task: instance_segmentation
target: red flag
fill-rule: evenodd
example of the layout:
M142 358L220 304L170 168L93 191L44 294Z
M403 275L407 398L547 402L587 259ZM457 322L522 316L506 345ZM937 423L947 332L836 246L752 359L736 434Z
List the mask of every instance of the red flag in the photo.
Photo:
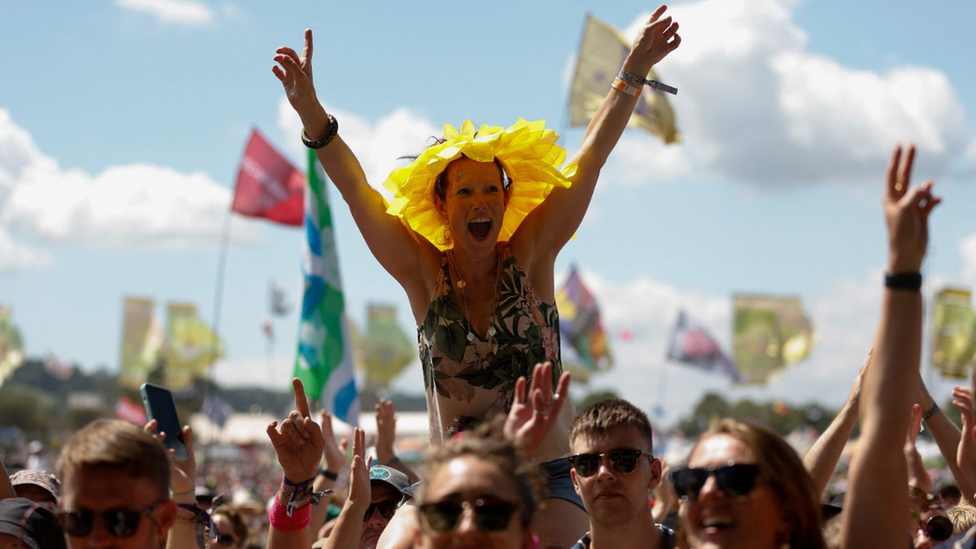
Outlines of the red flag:
M140 427L144 426L147 422L147 416L144 407L138 404L123 394L117 401L115 409L115 417L129 422L135 424Z
M304 213L303 199L305 180L304 173L295 168L288 160L277 151L254 128L247 145L238 174L232 210L247 216L262 217L285 225L302 226Z

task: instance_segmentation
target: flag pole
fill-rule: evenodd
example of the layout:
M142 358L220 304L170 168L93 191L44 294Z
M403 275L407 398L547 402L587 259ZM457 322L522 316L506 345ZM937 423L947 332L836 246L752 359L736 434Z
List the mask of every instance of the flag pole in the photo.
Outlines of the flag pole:
M213 379L213 368L216 357L217 348L219 343L219 333L222 309L222 301L226 268L226 260L231 229L232 212L228 210L224 220L218 257L218 264L214 294L214 303L212 315L212 325L207 374L207 382L204 387L205 399L211 394L211 386L216 383ZM204 462L206 462L210 448L214 443L217 435L215 427L211 432L210 440L205 446Z

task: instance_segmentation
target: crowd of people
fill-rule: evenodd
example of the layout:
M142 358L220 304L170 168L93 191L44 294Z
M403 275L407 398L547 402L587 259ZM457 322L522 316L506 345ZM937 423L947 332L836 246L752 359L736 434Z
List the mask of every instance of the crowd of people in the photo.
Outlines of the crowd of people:
M644 411L622 399L601 400L576 413L568 399L570 376L562 371L553 271L556 255L580 225L602 169L634 110L652 67L679 47L678 25L661 5L639 31L615 81L588 128L579 153L568 162L555 134L540 122L519 121L510 127L445 126L444 135L385 182L395 196L389 203L366 180L362 168L340 135L337 120L320 105L312 80L312 32L307 29L302 55L285 46L276 51L274 71L304 126L302 140L316 155L348 206L374 256L405 289L415 316L429 412L431 447L416 470L395 455L395 414L389 401L378 404L375 456L368 456L365 432L355 428L350 441L337 441L328 412L312 413L300 380L294 380L295 410L266 428L278 463L230 463L204 474L197 469L191 428L182 429L190 458L180 461L166 449L154 420L142 428L117 420L96 420L72 435L52 470L0 471L0 547L266 548L270 549L479 548L756 548L972 547L976 538L976 436L972 390L957 386L953 395L963 423L957 427L936 405L919 376L922 308L920 271L928 243L928 217L939 202L931 181L911 186L914 145L895 148L884 180L882 203L888 233L885 287L877 334L843 409L803 458L783 438L762 426L724 418L699 437L682 464L668 468L654 452L652 425ZM958 500L936 493L915 446L923 422L936 440L959 491ZM844 493L827 497L825 490L856 423L861 432ZM199 481L217 478L223 490L254 497L225 497Z

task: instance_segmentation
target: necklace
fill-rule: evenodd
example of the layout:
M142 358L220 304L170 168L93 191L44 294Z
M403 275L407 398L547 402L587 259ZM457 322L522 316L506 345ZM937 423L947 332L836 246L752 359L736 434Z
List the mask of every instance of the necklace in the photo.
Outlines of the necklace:
M458 276L457 287L461 290L467 334L466 338L469 342L473 342L475 338L471 325L466 295L466 283L460 273L452 248L449 253L455 271ZM492 339L496 333L493 320L495 311L497 304L498 290L500 278L500 259L496 250L496 277L494 286L492 306L489 315L489 324L487 336Z

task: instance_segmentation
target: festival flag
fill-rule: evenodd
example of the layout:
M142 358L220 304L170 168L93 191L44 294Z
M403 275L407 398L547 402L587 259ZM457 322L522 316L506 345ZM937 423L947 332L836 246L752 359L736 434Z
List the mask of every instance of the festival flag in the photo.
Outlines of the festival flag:
M212 363L223 356L224 350L221 341L205 323L198 318L196 305L188 303L169 302L167 309L168 328L165 350L165 385L173 391L185 390L191 387L195 379L204 375Z
M416 357L416 343L408 338L397 321L397 312L395 306L374 304L368 305L366 338L363 342L363 366L365 370L366 384L376 387L387 387Z
M304 259L302 267L304 285L298 347L293 374L302 380L307 395L315 400L321 398L324 408L340 419L352 425L358 425L360 406L354 377L353 350L346 316L332 219L324 176L314 151L308 150L308 183L305 189L305 230Z
M13 323L11 319L11 311L10 307L4 305L0 305L0 385L24 362L23 342L19 331Z
M147 423L148 419L143 405L136 402L122 394L118 399L115 406L114 414L116 418L132 423L141 428Z
M254 217L262 217L285 225L302 226L303 220L303 189L305 185L305 176L265 140L257 129L253 129L242 159L236 183L232 210L243 215Z
M207 393L201 408L201 413L208 417L210 421L219 427L223 428L227 421L234 412L233 408L216 395Z
M734 382L742 381L736 366L721 349L716 341L704 327L692 319L683 311L679 311L678 318L669 338L667 358L701 368L707 371L728 375Z
M806 357L812 349L814 338L813 325L803 311L800 299L769 296L737 294L733 297L734 313L733 358L741 377L741 382L747 384L764 384L775 374L779 373L785 366L798 362Z
M622 36L617 30L590 14L587 20L577 59L576 70L570 93L570 125L575 127L588 125L608 93L619 70L631 49L631 41ZM680 141L681 136L676 127L674 112L663 92L644 86L634 112L629 121L628 126L641 128L658 137L668 144ZM653 69L647 77L651 79L658 79Z
M154 300L134 297L124 297L123 326L120 365L118 379L120 387L136 390L147 380L150 371L156 369L164 337L162 329L154 313L155 305Z
M563 345L562 350L564 366L576 377L587 378L592 373L609 369L612 365L612 360L598 305L594 296L584 284L574 265L567 280L556 296L556 304L560 314L559 326Z
M976 314L971 307L971 293L968 289L956 288L943 288L936 296L933 314L933 327L932 366L946 377L966 379L976 356Z
M283 316L289 313L292 307L288 302L285 296L284 290L276 281L272 280L269 284L269 312L275 316Z

